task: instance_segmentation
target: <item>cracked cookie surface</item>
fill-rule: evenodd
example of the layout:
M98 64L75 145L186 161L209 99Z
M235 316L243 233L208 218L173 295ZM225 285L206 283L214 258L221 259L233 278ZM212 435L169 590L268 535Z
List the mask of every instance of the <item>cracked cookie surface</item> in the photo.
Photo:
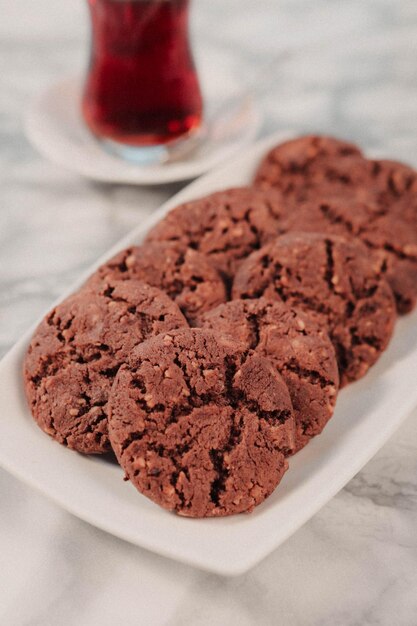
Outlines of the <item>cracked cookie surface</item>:
M363 156L359 148L353 144L330 137L310 135L300 137L283 143L276 146L268 152L259 166L254 179L254 184L262 188L275 188L284 194L298 200L310 199L318 188L322 191L327 188L333 193L342 192L353 185L362 182L364 175L364 168L368 167L368 162Z
M159 290L138 281L110 281L102 292L86 288L68 298L49 313L35 331L25 358L24 373L26 396L34 418L42 430L61 443L82 453L102 453L111 449L108 437L107 410L108 395L117 371L135 345L158 333L188 325L175 303Z
M416 170L402 163L388 160L370 160L366 172L367 176L364 184L355 189L355 195L360 198L366 188L366 193L372 193L380 213L378 220L373 221L360 237L371 248L378 252L384 269L396 296L398 312L406 313L413 309L417 300L417 174Z
M208 330L183 329L159 335L134 349L127 364L120 368L110 395L109 431L113 449L127 476L140 492L164 508L189 517L221 516L250 511L272 493L287 469L285 454L294 446L294 420L289 392L283 380L269 361L263 357L247 352L243 346L229 338Z
M141 246L134 246L122 251L98 269L89 282L94 283L98 280L118 279L122 280L133 279L141 280L164 291L179 307L190 323L194 321L196 317L226 300L226 288L220 275L205 256L196 251L181 244L168 242L150 242Z
M255 298L263 296L269 299L282 301L307 313L326 329L335 348L339 369L340 381L342 385L362 377L387 346L392 333L396 317L395 302L391 288L375 269L362 243L336 236L311 233L292 233L282 236L251 255L242 265L235 278L232 293L233 298Z
M338 368L334 348L326 332L309 318L280 302L261 298L252 300L235 300L221 305L200 317L199 325L232 337L272 362L287 384L293 406L296 426L296 442L295 451L301 449L314 436L321 432L333 413L339 384Z
M181 205L175 208L151 230L147 237L148 241L155 240L178 241L204 254L226 279L233 277L238 266L246 256L274 237L276 233L274 211L274 206L282 201L281 195L273 190L263 190L245 187L221 191Z
M399 208L398 204L389 203L378 199L373 191L367 192L363 188L359 195L335 196L302 202L283 202L279 210L277 231L280 234L296 231L329 233L349 237L356 237L364 243L373 257L380 273L384 275L393 290L396 299L398 312L404 313L412 309L415 304L417 296L417 219L413 222L412 217L406 219L406 209L402 210L400 217L396 212ZM411 204L407 204L408 210Z
M269 152L259 167L255 179L255 184L263 188L273 187L279 190L287 201L281 204L282 212L286 214L288 228L278 228L279 233L297 230L352 235L361 239L372 253L393 289L399 313L406 313L413 309L417 300L417 173L413 168L395 161L365 159L357 147L332 138L319 136L306 136L278 145Z

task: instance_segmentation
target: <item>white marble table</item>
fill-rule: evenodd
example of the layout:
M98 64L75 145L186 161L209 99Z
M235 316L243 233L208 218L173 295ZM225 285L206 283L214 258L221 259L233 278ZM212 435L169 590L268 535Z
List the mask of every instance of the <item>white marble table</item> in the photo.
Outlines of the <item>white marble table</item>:
M415 626L417 619L417 411L380 452L324 509L265 561L243 577L228 579L206 574L135 548L74 518L6 473L0 471L0 624L7 626L181 625L386 626ZM223 47L234 55L239 74L250 83L270 58L284 50L295 51L269 68L268 81L259 77L259 99L265 118L262 134L281 128L325 131L359 141L366 148L417 163L417 7L414 0L347 0L343 2L295 0L195 0L194 35L202 54L206 45ZM83 66L86 42L86 17L83 2L0 0L0 165L0 350L3 354L31 322L56 298L87 265L179 187L157 189L99 185L83 180L44 161L26 142L21 119L28 101L48 83Z

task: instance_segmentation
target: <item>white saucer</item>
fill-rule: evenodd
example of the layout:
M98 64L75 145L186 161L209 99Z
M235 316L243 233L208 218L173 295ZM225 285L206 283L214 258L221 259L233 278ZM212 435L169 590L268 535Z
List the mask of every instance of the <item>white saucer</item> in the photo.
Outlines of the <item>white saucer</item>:
M207 59L198 65L205 105L205 121L207 132L205 139L184 159L163 164L143 166L123 160L106 152L88 131L80 115L80 102L82 90L82 79L78 77L68 77L54 84L34 101L30 107L26 119L26 131L31 142L46 158L68 169L95 180L117 183L152 185L194 178L211 169L232 156L254 140L259 126L260 118L249 93L242 88L235 76L229 58L215 50L205 55Z

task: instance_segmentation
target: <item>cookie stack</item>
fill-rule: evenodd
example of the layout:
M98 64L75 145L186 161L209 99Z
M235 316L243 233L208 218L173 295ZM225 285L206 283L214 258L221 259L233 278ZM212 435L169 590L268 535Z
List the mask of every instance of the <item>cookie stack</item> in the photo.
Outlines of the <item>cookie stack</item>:
M153 228L142 245L124 250L97 270L84 286L47 315L34 334L24 362L25 389L32 414L41 428L59 442L87 455L113 450L126 475L140 492L164 508L189 517L221 516L251 511L274 491L288 467L288 458L321 432L333 414L339 388L363 376L389 344L397 313L406 313L415 306L417 295L417 176L415 170L394 162L367 160L356 146L329 137L307 136L280 145L269 152L259 167L252 187L229 189L178 206Z

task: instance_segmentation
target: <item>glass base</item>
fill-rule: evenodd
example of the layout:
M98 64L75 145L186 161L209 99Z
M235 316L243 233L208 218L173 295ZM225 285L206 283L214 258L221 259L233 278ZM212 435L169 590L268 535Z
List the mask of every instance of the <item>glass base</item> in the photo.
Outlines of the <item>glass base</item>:
M96 137L101 145L110 153L126 161L142 166L149 166L157 164L162 164L183 159L189 155L200 143L204 134L204 128L200 127L186 136L175 140L168 143L151 146L133 146L105 138L101 137Z

